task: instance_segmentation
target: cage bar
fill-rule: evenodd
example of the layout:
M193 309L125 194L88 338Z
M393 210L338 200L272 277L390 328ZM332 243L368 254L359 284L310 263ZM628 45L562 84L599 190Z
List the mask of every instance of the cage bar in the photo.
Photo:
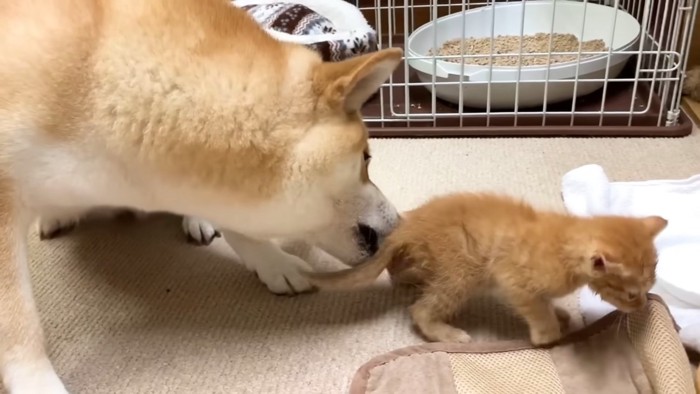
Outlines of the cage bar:
M681 109L681 87L697 0L486 0L346 0L357 6L377 32L380 48L395 46L404 47L404 60L389 80L363 108L363 115L373 137L521 136L624 136L675 137L689 135L693 127L690 119ZM475 21L486 26L489 51L481 54L467 54L463 40L456 55L437 55L437 50L446 40L472 38L467 30ZM532 26L535 6L549 5L550 19L545 23L538 17L539 32L548 35L546 45L539 51L525 51L526 25ZM586 19L609 14L610 26L598 26L608 34L602 38L607 47L603 50L585 50L583 42L586 38ZM408 40L424 26L432 29L430 51L409 51ZM560 18L567 16L562 7L577 7L583 20L570 23L580 29L562 32ZM579 40L576 49L555 50L553 33L571 33ZM493 40L504 31L518 41L518 50L498 53ZM615 48L617 35L632 34L621 29L638 25L636 44L624 49ZM506 6L518 9L520 20L515 19L516 31L502 28ZM443 18L451 15L459 19L459 28L451 35L441 31ZM597 75L580 75L586 67L590 68L591 58L607 66ZM465 70L473 70L479 58L484 65L480 72L488 77L477 82ZM517 58L517 64L507 69L495 63L506 56ZM430 65L424 69L426 76L421 81L415 61L422 60ZM440 75L451 59L457 71L446 78ZM551 59L561 55L575 56L575 60L557 64ZM493 104L508 100L514 84L515 98L511 107ZM531 60L540 55L546 63L533 66L524 64L526 59ZM561 79L563 64L575 71L570 78ZM549 102L567 89L573 90L570 98ZM445 92L449 90L455 93L453 101L438 96L437 91ZM624 59L618 76L612 75L617 59ZM534 92L542 92L541 103L525 106L522 102L539 100ZM498 80L505 69L516 78ZM534 78L533 67L538 67L542 76ZM585 95L576 95L599 85L597 89ZM486 103L482 106L468 105L466 101Z

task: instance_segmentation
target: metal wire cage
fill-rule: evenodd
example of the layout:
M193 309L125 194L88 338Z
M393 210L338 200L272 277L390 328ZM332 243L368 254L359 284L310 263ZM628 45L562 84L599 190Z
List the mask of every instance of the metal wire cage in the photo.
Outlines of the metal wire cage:
M363 114L373 137L395 136L647 136L668 137L689 135L693 124L681 109L682 86L697 0L530 0L524 1L462 0L346 0L356 5L377 32L379 48L404 46L404 60L390 79L364 107ZM557 35L572 35L578 43L564 50L557 48ZM536 50L528 49L528 39L537 32L545 45ZM583 43L588 37L601 39L605 48L587 49ZM514 40L516 48L504 52L497 40ZM456 40L452 45L454 54L441 53L440 48L447 40ZM533 66L528 59L537 60Z

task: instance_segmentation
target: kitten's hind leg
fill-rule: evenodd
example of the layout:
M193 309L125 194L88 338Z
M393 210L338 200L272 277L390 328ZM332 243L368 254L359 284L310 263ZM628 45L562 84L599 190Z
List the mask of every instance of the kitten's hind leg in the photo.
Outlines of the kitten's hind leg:
M466 343L471 341L471 337L466 332L445 322L452 317L463 304L465 297L457 297L453 294L447 294L433 286L429 286L424 290L422 295L410 308L411 317L414 323L423 336L430 341L443 342L457 342ZM459 294L464 296L467 294Z

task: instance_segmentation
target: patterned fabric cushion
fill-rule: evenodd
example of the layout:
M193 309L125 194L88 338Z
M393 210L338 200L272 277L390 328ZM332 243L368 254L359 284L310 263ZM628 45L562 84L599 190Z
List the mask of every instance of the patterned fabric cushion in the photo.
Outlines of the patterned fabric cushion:
M331 34L337 33L336 27L330 20L307 7L299 4L280 2L281 3L241 6L265 28L292 35L308 35ZM325 61L337 61L377 50L377 41L376 32L363 32L352 35L352 38L326 41L310 44L308 46L319 52Z

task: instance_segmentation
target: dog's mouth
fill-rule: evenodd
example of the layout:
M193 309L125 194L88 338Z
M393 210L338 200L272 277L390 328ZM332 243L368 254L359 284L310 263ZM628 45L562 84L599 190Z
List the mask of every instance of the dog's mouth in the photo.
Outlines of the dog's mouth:
M360 243L365 250L367 251L369 256L373 255L377 252L379 244L379 237L377 232L371 227L367 225L361 223L357 225L356 232Z

